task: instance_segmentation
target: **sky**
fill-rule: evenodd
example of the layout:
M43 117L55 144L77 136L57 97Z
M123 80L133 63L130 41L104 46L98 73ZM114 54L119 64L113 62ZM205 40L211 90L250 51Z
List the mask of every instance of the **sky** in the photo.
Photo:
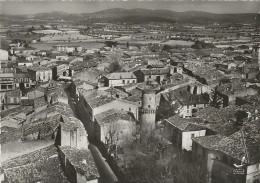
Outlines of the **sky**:
M90 13L111 8L119 8L132 9L136 8L155 9L163 9L175 11L179 12L190 11L204 11L214 13L257 13L260 9L260 1L241 1L231 0L227 1L201 0L181 0L177 1L171 0L119 0L109 0L111 1L103 0L62 0L58 1L52 0L25 1L6 1L0 0L0 14L27 14L42 13L56 11L61 11L69 13Z

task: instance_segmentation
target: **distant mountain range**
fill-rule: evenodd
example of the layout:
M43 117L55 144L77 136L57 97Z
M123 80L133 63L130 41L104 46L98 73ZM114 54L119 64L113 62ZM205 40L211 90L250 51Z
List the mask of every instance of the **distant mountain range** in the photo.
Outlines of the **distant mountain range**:
M0 22L17 21L32 21L36 19L38 20L50 22L51 21L56 21L60 20L78 23L104 22L115 23L137 23L160 22L173 22L196 23L200 24L211 23L254 23L256 22L255 18L257 14L252 13L240 14L216 14L212 13L195 11L181 12L176 12L168 10L161 10L139 9L132 9L112 8L114 9L109 9L92 13L71 14L57 11L49 13L42 13L23 15L8 15L0 14ZM257 20L260 21L260 19Z

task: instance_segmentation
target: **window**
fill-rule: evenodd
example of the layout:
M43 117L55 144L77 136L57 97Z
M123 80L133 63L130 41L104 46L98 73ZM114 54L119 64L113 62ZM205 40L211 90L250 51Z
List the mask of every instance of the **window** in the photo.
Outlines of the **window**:
M130 83L129 79L127 82L128 83Z
M151 97L149 97L150 102L151 101Z
M256 181L255 179L253 183L260 183L260 179L256 179Z
M1 89L7 89L7 86L5 85L1 85Z
M131 108L129 108L130 113L131 112Z
M133 83L135 83L135 80L133 80Z
M125 80L123 80L123 85L125 82Z
M194 104L194 107L196 107L196 104Z
M149 108L152 106L148 105L148 109Z
M28 79L26 78L23 80L26 82L28 82Z
M196 134L191 134L191 138L193 138L195 135Z
M151 79L151 76L149 76L149 79Z

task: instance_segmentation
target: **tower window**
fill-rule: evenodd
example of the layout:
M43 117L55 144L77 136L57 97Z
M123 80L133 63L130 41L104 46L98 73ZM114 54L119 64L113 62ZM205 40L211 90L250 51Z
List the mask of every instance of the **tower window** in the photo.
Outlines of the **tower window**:
M151 105L148 105L148 108L151 108Z
M129 108L130 113L131 112L131 108Z

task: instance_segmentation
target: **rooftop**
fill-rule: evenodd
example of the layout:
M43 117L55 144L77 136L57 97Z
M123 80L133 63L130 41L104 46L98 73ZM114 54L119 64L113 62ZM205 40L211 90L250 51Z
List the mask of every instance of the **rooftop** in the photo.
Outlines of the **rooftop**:
M111 73L106 75L105 77L111 80L126 79L136 79L137 77L131 72L120 72L118 73Z
M87 180L91 180L98 179L99 175L99 173L91 153L89 150L83 149L80 150L75 148L71 148L66 146L59 146L60 150L64 153L66 157L71 163L75 168L78 173L85 176Z
M260 138L259 134L260 128L260 121L258 120L245 125L242 132L242 130L241 130L227 137L222 138L217 144L212 147L216 149L223 152L236 159L241 160L243 156L245 156L245 145L247 150L248 154L248 164L252 164L259 163L260 161L260 155L259 151L260 147ZM245 144L244 146L243 137L243 135L245 140Z
M141 72L145 75L164 75L170 73L170 70L167 68L161 68L157 69L142 69Z
M181 118L178 116L175 116L171 117L165 120L169 123L175 127L179 129L184 132L189 131L198 131L207 129L205 127L201 125L196 123L197 122L202 122L202 119L196 118Z
M53 182L68 183L67 179L63 173L57 153L57 148L53 145L47 147L33 152L25 155L19 156L6 162L2 163L1 167L3 170L8 182L35 182L39 181L44 182Z
M209 136L205 136L195 137L192 139L197 143L204 147L204 148L213 149L214 145L216 145L223 137L219 135L213 135Z
M106 123L110 123L117 122L119 120L133 121L134 122L135 120L132 113L130 112L119 110L113 109L111 109L109 110L96 115L95 116L96 121L101 125Z

